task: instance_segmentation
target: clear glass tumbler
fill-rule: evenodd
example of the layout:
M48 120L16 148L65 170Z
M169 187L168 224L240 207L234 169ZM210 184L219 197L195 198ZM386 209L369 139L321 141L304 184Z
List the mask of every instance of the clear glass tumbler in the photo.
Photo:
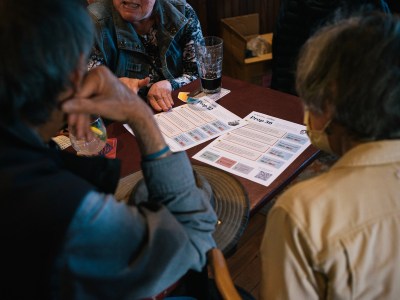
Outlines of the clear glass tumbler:
M107 138L107 132L102 118L98 116L94 116L90 125L91 130L94 134L92 139L88 141L89 140L83 139L77 139L73 130L69 127L69 135L72 146L77 152L78 155L89 156L98 155L99 152L105 147Z

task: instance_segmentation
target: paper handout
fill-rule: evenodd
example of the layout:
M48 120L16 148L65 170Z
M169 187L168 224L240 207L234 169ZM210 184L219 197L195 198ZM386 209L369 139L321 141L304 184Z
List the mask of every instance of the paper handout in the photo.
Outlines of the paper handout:
M173 152L185 150L238 128L247 124L247 122L212 100L201 97L196 103L188 104L173 108L171 111L159 113L154 116L165 139L170 148ZM124 126L132 133L132 131L126 123Z
M263 185L268 186L311 144L305 130L305 126L256 112L252 112L244 119L248 124L221 136L199 152L193 156L193 158Z

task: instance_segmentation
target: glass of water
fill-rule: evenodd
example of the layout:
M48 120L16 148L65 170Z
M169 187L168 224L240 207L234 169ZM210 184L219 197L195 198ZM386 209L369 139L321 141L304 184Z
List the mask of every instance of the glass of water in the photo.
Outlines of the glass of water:
M91 140L81 139L77 139L75 134L75 130L69 127L69 136L72 146L77 152L78 155L89 156L98 155L99 152L105 147L107 138L107 132L103 121L101 117L97 116L93 116L91 121L90 128L93 133L93 136Z

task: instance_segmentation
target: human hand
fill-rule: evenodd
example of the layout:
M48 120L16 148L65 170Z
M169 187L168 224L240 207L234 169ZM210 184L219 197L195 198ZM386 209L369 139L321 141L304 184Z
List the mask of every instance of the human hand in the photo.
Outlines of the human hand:
M135 93L137 94L139 89L148 85L150 81L150 80L149 76L143 79L138 79L123 77L122 77L118 79L122 82L130 89Z
M100 66L89 71L83 80L79 89L75 94L73 98L66 101L62 107L63 111L68 113L68 125L74 129L78 138L83 138L90 139L92 134L89 128L90 118L90 114L100 115L110 119L123 122L127 122L131 115L135 110L142 111L147 115L153 115L145 102L124 84L119 81L106 67Z
M169 81L165 80L163 80L153 84L149 90L147 97L152 108L156 110L157 111L162 111L160 110L166 111L170 110L174 104L171 94L172 90L172 87Z
M78 136L84 137L91 134L90 127L90 120L89 116L93 114L117 121L128 123L135 133L142 154L154 153L165 147L165 142L153 117L153 113L147 104L143 100L116 77L112 73L109 69L103 66L99 66L89 71L85 77L79 90L74 97L62 103L62 110L68 114L68 122L70 126L75 126Z
M73 98L63 104L62 109L69 114L94 114L103 116L103 117L117 121L125 122L134 117L143 113L152 115L151 111L143 100L129 88L115 77L109 69L103 66L100 66L89 71L86 75L79 90Z

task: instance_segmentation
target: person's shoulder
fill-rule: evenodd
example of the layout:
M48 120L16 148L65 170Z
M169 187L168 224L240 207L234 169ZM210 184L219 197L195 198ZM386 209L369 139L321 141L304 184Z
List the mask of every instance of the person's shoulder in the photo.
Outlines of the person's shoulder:
M112 17L112 10L111 1L109 0L97 0L88 6L87 9L91 16L97 20L98 21Z
M187 4L186 0L167 0L169 1L165 1L171 3L172 5L177 6L179 5L180 6Z
M185 8L187 7L187 3L186 0L163 0L164 5L170 5L178 9L182 12L184 12Z
M276 203L276 207L280 207L284 209L289 212L294 212L298 213L302 211L307 211L316 204L317 207L322 201L326 200L328 194L333 184L331 178L331 176L328 172L306 180L296 183L284 192L278 199Z
M166 2L170 5L177 9L184 15L188 18L192 18L196 16L196 13L192 6L185 0L163 0Z

